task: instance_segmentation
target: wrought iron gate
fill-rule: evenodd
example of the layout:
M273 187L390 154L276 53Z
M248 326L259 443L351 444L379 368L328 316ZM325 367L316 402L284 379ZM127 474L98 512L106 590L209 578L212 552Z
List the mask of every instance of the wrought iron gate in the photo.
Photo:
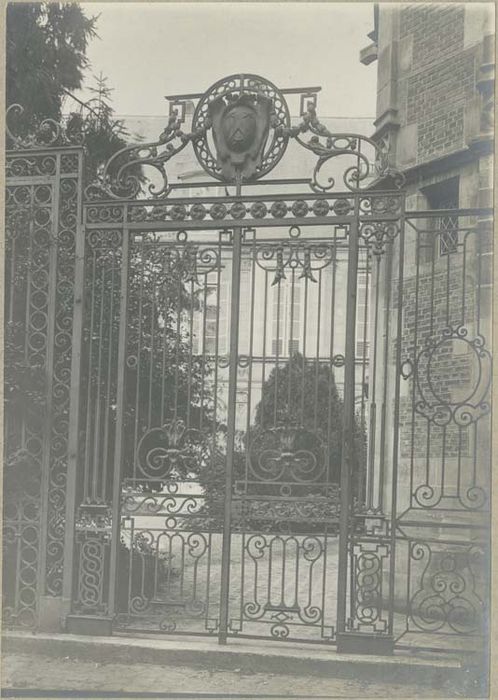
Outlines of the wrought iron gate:
M442 234L426 212L423 231L405 211L401 176L390 168L385 147L354 134L330 134L315 115L318 88L282 91L258 76L230 76L200 95L172 97L169 124L156 142L127 147L108 162L100 182L89 185L82 197L82 150L67 144L68 135L54 131L51 144L14 142L19 150L10 155L8 214L13 249L19 235L27 237L28 279L20 277L14 249L7 283L14 341L16 302L29 323L19 333L21 352L29 365L31 351L41 353L40 367L49 368L48 419L34 445L28 418L13 421L10 455L28 454L45 486L11 501L16 510L3 525L17 565L10 620L23 622L23 567L30 569L28 606L34 623L48 614L51 599L61 598L67 629L213 635L292 639L387 651L416 627L434 639L434 631L455 632L464 639L479 631L487 582L476 585L472 557L487 541L479 534L470 551L443 532L485 532L478 515L487 505L480 498L489 477L485 450L473 460L462 463L462 432L488 418L488 382L483 380L469 400L456 399L446 386L445 401L427 399L422 372L436 367L443 385L455 350L442 351L451 340L469 344L485 377L489 355L479 326L468 339L469 318L474 323L486 291L479 272L486 234L474 212L458 243L464 260L428 258L423 269L431 296L420 291L420 257ZM427 422L425 440L436 431L442 455L451 436L458 465L458 496L467 520L451 519L444 461L439 492L433 484L428 446L424 481L416 450L422 441L419 413ZM167 180L166 164L191 148L209 180ZM285 178L285 149L312 155L310 176ZM458 289L464 308L462 320L448 310L444 321L439 306ZM404 271L405 251L415 250L415 276ZM301 121L292 125L287 99L297 99ZM396 490L409 483L414 503L407 506ZM404 378L411 383L412 413L402 390ZM59 582L43 589L44 570ZM420 313L426 306L433 321L427 329ZM197 106L188 126L188 102L194 100ZM155 170L145 190L144 167ZM428 513L438 513L437 529ZM56 195L44 192L53 181Z

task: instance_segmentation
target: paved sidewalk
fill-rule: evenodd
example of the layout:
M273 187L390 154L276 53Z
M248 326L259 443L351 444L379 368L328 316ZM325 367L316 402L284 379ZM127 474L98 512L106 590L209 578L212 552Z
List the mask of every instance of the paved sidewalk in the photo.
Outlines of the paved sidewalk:
M2 675L3 697L36 697L30 690L45 691L42 697L71 697L57 691L73 691L77 697L96 698L101 693L112 693L112 697L127 698L146 693L151 697L269 698L274 697L316 698L409 698L483 697L475 670L466 670L458 657L434 654L375 656L338 654L334 648L312 647L308 645L257 644L246 640L234 640L226 646L219 646L211 640L139 637L96 637L65 634L6 632L2 640Z
M83 691L80 697L95 697L95 693L112 691L122 698L133 697L133 693L154 693L156 697L189 697L184 694L205 694L204 697L227 698L250 697L254 698L277 697L314 698L326 697L345 698L399 698L410 697L428 698L465 697L454 693L450 687L435 689L419 684L382 683L363 678L352 679L309 677L288 675L283 668L281 673L251 673L247 670L235 669L231 671L225 669L159 666L155 664L124 664L83 661L68 657L57 659L41 655L12 654L6 653L2 660L2 673L3 697L20 697L29 689L52 691L70 690Z

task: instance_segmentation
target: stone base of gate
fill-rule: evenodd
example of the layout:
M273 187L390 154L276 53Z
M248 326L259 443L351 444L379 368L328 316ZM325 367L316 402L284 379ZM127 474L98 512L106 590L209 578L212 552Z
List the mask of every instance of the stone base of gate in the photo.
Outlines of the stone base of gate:
M41 596L39 600L38 611L38 630L45 632L60 632L63 625L64 615L66 611L62 598L50 596Z
M372 634L356 632L337 633L337 649L339 653L354 654L392 655L394 651L394 637L390 635L380 634Z
M66 632L73 634L99 636L110 636L112 633L112 617L97 616L68 615L66 618L66 625L65 623Z

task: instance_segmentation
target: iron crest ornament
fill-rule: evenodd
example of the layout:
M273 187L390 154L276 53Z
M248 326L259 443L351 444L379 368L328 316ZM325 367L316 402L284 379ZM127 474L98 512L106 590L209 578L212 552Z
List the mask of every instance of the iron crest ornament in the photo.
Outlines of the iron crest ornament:
M285 153L289 138L286 130L290 128L290 113L284 96L271 82L259 76L250 74L246 75L241 74L227 77L213 84L200 99L193 117L192 130L200 135L192 140L197 159L207 173L219 180L227 182L244 181L253 181L260 178L272 170Z
M218 158L218 165L224 178L229 181L249 180L257 176L258 170L261 166L264 148L268 139L272 102L268 97L258 94L254 95L243 93L237 97L230 94L226 97L218 97L209 106L209 113L212 120L213 138Z

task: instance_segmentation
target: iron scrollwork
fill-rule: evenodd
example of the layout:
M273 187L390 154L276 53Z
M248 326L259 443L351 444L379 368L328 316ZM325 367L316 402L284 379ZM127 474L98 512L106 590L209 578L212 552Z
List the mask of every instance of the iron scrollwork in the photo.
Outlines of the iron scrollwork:
M485 345L485 340L483 336L468 337L468 329L459 324L442 329L440 336L428 336L422 349L414 360L404 364L404 375L406 379L413 374L419 398L415 405L415 411L437 426L444 426L452 422L459 426L464 427L476 422L490 411L490 405L487 399L491 380L491 356ZM457 399L449 395L443 396L441 389L442 383L440 374L448 368L447 356L455 351L455 344L460 345L472 359L474 364L473 381L463 398Z
M295 483L306 484L318 481L323 475L325 468L325 447L321 439L314 433L302 427L283 426L260 431L253 439L249 448L251 471L254 477L263 482L277 482L282 479Z
M476 572L482 567L483 553L481 547L473 546L465 550L434 551L430 543L413 542L409 551L412 562L421 562L425 565L418 582L418 587L411 598L409 612L410 620L416 629L427 632L440 631L449 634L475 634L482 631L484 620L484 604L476 589Z
M468 329L460 324L443 328L439 334L428 336L422 348L414 358L407 358L400 367L400 372L405 379L412 378L415 384L416 396L414 410L436 429L445 430L452 426L461 431L476 423L490 412L490 405L488 397L491 380L491 355L482 336L469 337ZM464 395L454 393L446 378L455 352L467 359L471 381ZM458 487L458 501L467 510L481 509L488 501L487 491L473 480L464 488L460 481ZM441 500L443 494L427 481L421 484L415 489L414 496L416 503L423 508L435 508Z
M262 245L257 249L255 259L258 266L265 270L275 272L272 286L286 279L285 271L300 271L299 279L307 279L316 284L317 280L313 273L326 267L335 260L335 247L323 244L289 244L282 245Z
M24 106L17 104L12 104L6 109L6 131L8 147L15 149L25 149L46 148L71 145L75 146L83 144L84 136L82 130L78 127L76 122L63 122L48 118L40 121L36 124L34 129L26 129L23 124Z
M76 520L77 574L78 587L74 607L75 612L87 614L105 615L108 611L108 603L106 585L108 581L108 572L110 553L112 516L110 507L102 501L88 501L80 506Z
M185 476L198 465L200 461L207 458L205 454L208 446L204 435L199 430L192 428L187 428L184 421L179 418L165 423L162 427L152 428L143 435L137 447L137 462L139 473L148 478L161 480L178 476Z
M353 164L345 169L342 175L343 182L348 191L359 191L369 185L374 177L378 178L392 176L395 187L400 188L404 183L404 176L389 165L389 152L384 145L366 137L355 134L343 133L335 134L329 131L318 119L315 104L310 101L299 125L291 127L280 127L279 132L293 138L302 146L318 156L311 180L311 186L314 191L325 192L333 190L336 184L334 177L328 177L325 185L321 180L321 172L325 164L336 158L345 156L353 159ZM312 136L306 141L301 135L309 132Z
M247 587L248 594L242 608L242 620L254 623L265 623L270 626L271 638L283 640L288 638L292 629L306 626L322 628L324 617L323 600L320 605L317 585L320 581L325 545L323 538L310 535L306 536L254 534L248 538L245 548L248 561L252 563L252 584ZM289 586L285 591L282 585L280 566L283 562L290 568L302 572L300 581L296 578L289 581ZM324 627L323 638L330 640L334 634L327 634Z
M171 192L165 164L181 151L194 139L199 139L208 126L186 133L181 128L181 121L178 116L178 112L174 111L169 117L167 125L156 141L141 143L125 147L113 155L106 164L99 181L90 184L86 189L86 195L89 200L96 200L104 198L119 199L132 199L138 196L142 188L141 178L137 172L137 167L149 166L156 170L162 180L158 187L152 182L148 187L148 193L156 197L165 197Z
M87 188L87 198L133 199L139 195L142 187L141 178L137 170L144 166L153 167L160 180L159 185L149 184L148 194L160 198L167 197L172 190L165 165L191 142L197 160L204 170L215 180L229 183L257 181L272 170L282 158L291 139L317 156L317 161L310 179L311 190L321 193L331 192L337 184L332 176L322 182L324 166L332 160L343 157L352 159L352 164L345 168L342 179L347 191L358 192L370 185L374 178L391 177L395 188L401 188L405 182L402 174L390 166L388 145L357 134L330 132L318 119L314 100L309 101L299 125L291 126L290 112L283 92L265 78L250 73L227 76L213 84L204 94L199 96L190 131L183 131L182 126L185 119L184 102L172 103L167 125L157 140L128 146L112 156L104 168L100 180ZM303 136L308 133L312 135L308 140Z
M360 231L360 237L372 254L378 257L384 254L387 244L395 240L400 231L400 225L399 221L384 221L376 222L365 222L361 224Z
M59 205L59 229L57 233L57 272L56 293L57 305L54 330L54 349L52 391L52 422L48 504L46 589L51 596L61 595L63 575L68 445L68 435L70 400L70 385L72 354L72 327L74 292L75 246L77 216L78 186L79 182L77 178L62 178L60 182Z
M382 583L385 572L384 562L389 560L390 549L387 544L376 542L359 542L354 543L353 550L353 576L351 605L352 609L352 617L350 621L350 629L364 631L385 632L387 628L387 620L383 615L383 606Z

